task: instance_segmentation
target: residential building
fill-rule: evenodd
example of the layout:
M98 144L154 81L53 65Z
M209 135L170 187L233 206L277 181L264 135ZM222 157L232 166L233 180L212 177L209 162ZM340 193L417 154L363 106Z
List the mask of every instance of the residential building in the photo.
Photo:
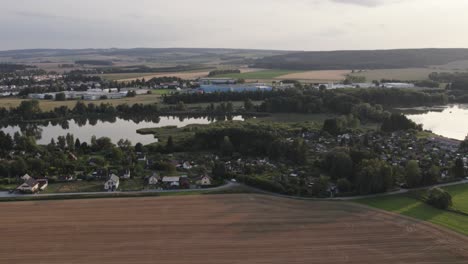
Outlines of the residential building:
M104 185L104 189L108 191L114 191L118 189L120 181L120 178L114 174L111 174L110 178L109 179Z

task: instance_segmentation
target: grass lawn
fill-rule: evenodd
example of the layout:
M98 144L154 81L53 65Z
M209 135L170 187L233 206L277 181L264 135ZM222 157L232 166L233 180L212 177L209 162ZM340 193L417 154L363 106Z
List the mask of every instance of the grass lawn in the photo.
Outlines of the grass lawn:
M3 184L1 185L0 186L0 191L8 191L14 189L20 185L18 184Z
M137 103L146 104L156 103L160 102L161 96L161 91L157 92L153 92L153 94L143 95L139 95L135 97L127 97L120 99L97 100L95 101L84 101L86 104L93 103L97 105L103 103L109 103L115 106L119 105L124 104L132 105ZM69 108L73 108L76 104L77 100L62 101L44 100L39 100L39 105L43 111L48 111L52 110L57 107L63 106L67 106ZM29 99L23 99L15 97L13 98L6 98L0 99L0 106L7 108L19 106L21 102Z
M62 193L85 192L93 192L104 191L104 182L98 181L75 181L77 182L73 182L57 183L49 184L47 188L43 193Z
M311 121L319 123L323 123L326 119L334 118L338 116L339 115L329 114L300 114L294 113L290 114L284 113L276 113L265 117L257 118L257 120L262 121L282 122L291 123L299 123L304 122Z
M401 195L396 195L383 197L369 198L357 200L357 202L362 204L411 217L422 220L451 229L462 234L468 235L468 216L464 216L460 214L438 209L428 205L406 193ZM468 212L468 184L458 185L443 188L452 194L453 200L453 208L461 211Z
M207 107L211 105L211 103L193 103L191 104L187 104L185 105L189 108L201 108L205 109ZM237 109L243 107L244 107L244 101L233 101L231 102L234 108ZM257 106L262 104L263 101L252 101L253 104ZM215 107L223 103L226 104L229 102L214 102L213 104Z
M365 76L367 81L386 79L392 79L397 80L408 81L427 80L430 73L437 71L448 72L452 72L449 70L439 70L428 68L408 68L404 69L389 69L369 70L362 72L357 72L350 75L357 76Z
M442 188L445 190L449 192L452 196L452 200L453 204L452 208L463 212L468 213L468 187L467 183L462 185L456 185Z
M120 180L120 182L118 190L121 191L138 191L143 190L145 186L144 179L139 178L137 179L133 178L135 179L132 179Z
M215 78L226 78L245 79L273 79L280 76L298 72L299 71L283 70L263 70L261 71L248 72L237 74L228 74L216 75Z

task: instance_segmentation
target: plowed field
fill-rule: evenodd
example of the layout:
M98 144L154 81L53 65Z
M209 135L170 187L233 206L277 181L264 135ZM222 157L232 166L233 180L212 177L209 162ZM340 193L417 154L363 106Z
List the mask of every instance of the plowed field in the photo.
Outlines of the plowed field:
M299 201L252 194L236 194L232 195L218 195L117 199L78 200L0 203L0 263L193 263L197 264L252 263L276 263L281 264L304 263L454 263L468 263L468 240L464 237L425 223L420 223L394 214L377 211L355 204L340 202L321 202Z

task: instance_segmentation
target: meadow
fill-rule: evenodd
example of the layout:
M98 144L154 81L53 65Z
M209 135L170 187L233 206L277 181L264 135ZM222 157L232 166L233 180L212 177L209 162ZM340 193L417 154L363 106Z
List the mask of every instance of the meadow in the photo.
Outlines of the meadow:
M262 80L269 79L274 79L281 76L294 73L296 73L299 71L283 70L259 70L261 71L256 71L246 72L234 74L227 74L217 75L214 77L219 78L227 78L242 79L249 80L258 79Z
M464 235L468 235L468 216L461 214L435 208L418 199L422 192L412 192L414 193L388 196L362 199L357 201L358 202L373 207L400 214L422 220L451 229ZM453 199L453 204L452 208L464 212L468 213L468 184L462 184L443 188L451 194Z
M368 70L364 70L366 71L352 73L351 75L356 76L364 76L368 82L375 80L380 80L385 79L390 80L413 81L423 80L427 80L430 73L437 71L440 72L452 72L449 70L440 70L429 68L408 68L404 69L390 69Z
M144 95L139 95L135 97L125 97L121 99L109 99L105 100L85 101L85 103L92 103L97 105L103 103L107 103L111 104L115 106L119 105L124 104L132 105L138 103L145 104L149 104L156 103L160 102L161 94L167 93L171 92L168 90L154 90L152 94ZM57 107L63 106L67 106L69 108L73 108L76 104L77 100L58 101L48 100L39 100L40 108L44 111L48 111L52 110ZM9 98L4 98L0 99L0 107L10 108L19 106L22 101L26 101L31 99L23 99L15 97L11 97Z

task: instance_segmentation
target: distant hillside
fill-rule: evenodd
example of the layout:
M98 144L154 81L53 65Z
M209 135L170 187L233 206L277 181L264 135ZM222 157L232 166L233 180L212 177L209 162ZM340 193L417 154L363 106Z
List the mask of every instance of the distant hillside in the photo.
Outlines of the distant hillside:
M350 51L309 52L293 53L262 58L255 61L252 67L261 68L281 69L294 70L327 70L350 69L392 69L418 67L423 67L435 65L441 65L456 61L464 60L468 60L468 49L404 49L400 50L372 50Z
M0 51L0 62L20 63L39 62L48 62L71 63L84 60L87 61L91 60L106 61L107 65L112 62L121 63L133 63L137 62L146 63L171 63L182 64L215 63L219 64L240 63L251 63L256 59L265 57L290 53L290 51L232 49L187 48L149 48L117 49L41 49L19 50Z

